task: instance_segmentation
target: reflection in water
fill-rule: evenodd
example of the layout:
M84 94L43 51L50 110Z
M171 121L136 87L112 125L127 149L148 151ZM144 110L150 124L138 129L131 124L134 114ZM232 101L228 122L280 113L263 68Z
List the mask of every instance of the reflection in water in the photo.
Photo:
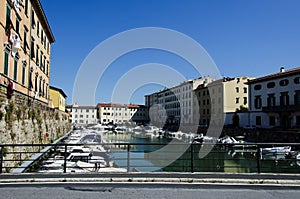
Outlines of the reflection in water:
M166 148L163 147L172 140L162 139L144 139L132 137L130 134L104 134L104 140L114 143L138 143L143 145L131 146L129 155L130 159L130 171L138 170L139 171L167 171L188 172L192 171L197 172L219 172L242 173L253 173L258 172L258 161L260 166L260 172L267 173L300 173L300 167L284 159L271 160L265 159L267 160L262 159L256 155L256 150L252 150L234 151L233 149L216 145L208 155L201 159L199 158L200 144L193 145L193 148L182 142L177 141L170 146ZM114 145L111 156L117 165L123 168L127 168L127 146L121 145ZM184 150L185 151L179 158L175 157ZM146 145L151 143L157 143L162 145Z

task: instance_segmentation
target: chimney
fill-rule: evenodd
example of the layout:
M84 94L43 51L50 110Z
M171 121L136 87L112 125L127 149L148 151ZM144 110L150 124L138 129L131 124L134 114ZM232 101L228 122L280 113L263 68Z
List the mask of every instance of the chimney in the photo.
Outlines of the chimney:
M285 68L283 66L280 68L280 72L285 72Z

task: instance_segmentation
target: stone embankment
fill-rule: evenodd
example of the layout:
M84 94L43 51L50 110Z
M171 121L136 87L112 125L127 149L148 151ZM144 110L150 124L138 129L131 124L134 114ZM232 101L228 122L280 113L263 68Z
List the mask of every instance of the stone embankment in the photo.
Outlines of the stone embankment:
M29 103L21 103L16 100L6 100L1 99L0 106L0 144L48 144L60 137L70 130L70 125L68 115L64 112L54 109L52 109L40 103L33 101ZM10 166L15 167L21 164L22 162L30 157L33 153L20 153L23 152L36 152L40 150L40 147L24 147L26 146L12 147L4 147L3 167L8 167ZM1 172L10 172L7 169ZM4 161L6 160L14 160L12 161Z

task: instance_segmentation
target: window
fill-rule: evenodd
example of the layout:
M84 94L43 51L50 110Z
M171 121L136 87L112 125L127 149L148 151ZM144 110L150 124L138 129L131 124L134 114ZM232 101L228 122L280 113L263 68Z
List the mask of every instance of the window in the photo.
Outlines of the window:
M296 116L296 125L299 126L300 126L300 116Z
M28 45L27 42L27 37L28 31L26 27L24 27L24 32L23 41L24 39L23 46L24 51L26 54Z
M35 90L37 93L38 89L37 91L38 85L38 73L36 73L35 80Z
M11 14L11 9L7 4L6 11L6 25L8 29L8 25L9 26L13 25L11 23L11 18L10 20Z
M240 103L239 102L239 98L236 98L236 104Z
M35 58L35 54L33 53L35 53L34 49L35 43L34 45L34 40L32 37L31 44L31 49L30 56L31 58Z
M256 125L261 125L261 116L256 116Z
M89 118L89 115L86 115L86 118Z
M296 77L294 80L295 85L296 84L300 84L300 77Z
M17 16L16 18L16 25L15 29L17 34L19 34L20 26L20 20Z
M280 105L283 106L288 106L289 104L289 96L287 92L283 92L285 93L281 93L280 100Z
M39 53L39 48L37 44L36 46L36 65L39 65L39 55L38 57Z
M26 17L28 14L28 0L25 0L25 6L24 10Z
M247 87L245 87L243 89L245 94L246 92L247 94Z
M7 52L5 50L4 55L4 74L7 75L8 75L8 67L9 69L8 64L9 56Z
M18 68L18 59L15 59L14 62L14 73L13 78L16 82L17 80L17 76L18 70L17 72Z
M279 83L280 86L287 86L289 84L289 80L287 79L283 79L285 80L281 80Z
M44 44L44 34L42 29L41 32L41 43Z
M275 86L275 82L271 82L267 83L267 88L274 88Z
M269 119L269 125L271 126L275 126L275 117L274 116L270 116Z
M247 103L247 97L243 97L243 104L246 105Z
M236 93L239 93L239 87L236 87Z
M254 90L261 90L261 88L262 88L260 84L254 86Z
M37 36L39 37L40 28L40 24L38 20L37 22Z
M295 106L296 105L300 105L300 90L296 91L295 90L294 101Z
M43 71L43 64L42 66L43 60L43 52L41 52L40 55L40 67Z
M26 69L26 64L27 63L23 62L22 69L22 85L25 85L25 81Z
M274 107L276 104L276 99L274 94L268 94L267 102L267 106L270 107Z
M36 25L35 21L35 17L33 9L31 12L31 25L32 29L34 29Z
M89 109L86 109L87 114L89 111Z
M262 105L262 101L261 96L255 96L254 105L256 109L260 109Z

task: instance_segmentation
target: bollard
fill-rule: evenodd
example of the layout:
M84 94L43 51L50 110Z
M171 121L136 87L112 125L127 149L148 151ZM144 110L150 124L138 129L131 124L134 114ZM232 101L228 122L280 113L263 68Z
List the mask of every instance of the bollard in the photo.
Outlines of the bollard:
M127 147L127 172L130 172L130 144L128 144Z
M194 170L194 144L192 143L190 147L191 147L191 157L190 155L191 159L191 163L190 161L191 167L191 171L193 174Z
M2 174L3 163L4 151L4 146L1 146L0 160L0 174Z
M257 163L257 173L260 174L261 173L260 158L261 154L260 156L260 148L258 144L257 147L256 157Z
M67 145L65 145L64 159L63 172L66 173L66 169L67 165L66 166L67 156Z

